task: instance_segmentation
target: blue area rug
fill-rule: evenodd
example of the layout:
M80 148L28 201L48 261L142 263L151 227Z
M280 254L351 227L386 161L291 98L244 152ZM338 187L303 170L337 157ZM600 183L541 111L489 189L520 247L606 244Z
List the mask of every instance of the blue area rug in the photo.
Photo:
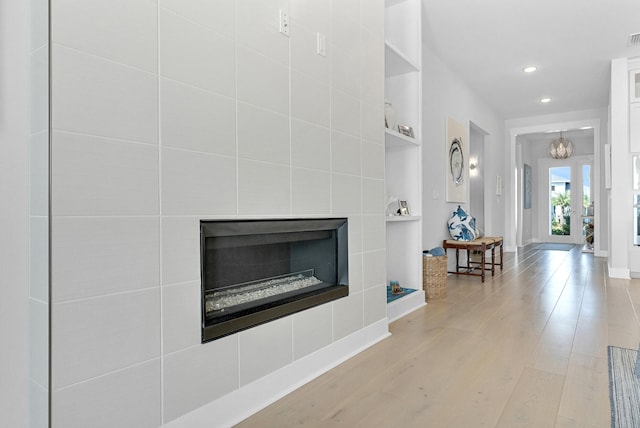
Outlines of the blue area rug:
M418 290L407 288L402 288L402 293L397 294L393 294L391 291L391 286L387 286L387 303L389 303L407 295L413 292L417 291Z
M563 251L571 251L575 246L576 245L572 244L550 243L541 243L532 248L535 250L542 250Z
M609 346L608 349L608 357L610 400L611 408L611 428L640 427L640 378L636 373L636 366L638 359L638 350L634 350Z

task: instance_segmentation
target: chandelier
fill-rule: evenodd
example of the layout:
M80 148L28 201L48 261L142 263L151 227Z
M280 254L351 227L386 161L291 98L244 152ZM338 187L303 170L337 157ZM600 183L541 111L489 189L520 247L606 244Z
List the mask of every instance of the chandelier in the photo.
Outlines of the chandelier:
M561 131L560 137L552 141L549 146L549 153L552 158L557 159L564 159L568 158L573 154L574 150L574 146L571 140L569 140L563 137Z

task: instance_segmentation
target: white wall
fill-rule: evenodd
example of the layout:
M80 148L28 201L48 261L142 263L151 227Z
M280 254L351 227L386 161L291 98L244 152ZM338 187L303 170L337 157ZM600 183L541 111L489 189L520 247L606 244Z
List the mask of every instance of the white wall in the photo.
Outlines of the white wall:
M459 203L447 203L445 198L446 160L445 150L446 118L450 117L464 125L467 130L465 150L466 160L469 156L469 136L468 131L471 122L486 133L483 171L485 179L485 231L487 235L502 235L504 231L504 203L502 198L496 196L496 175L504 176L503 121L478 97L439 59L427 45L423 44L423 207L423 245L426 250L442 244L442 240L448 237L446 222ZM462 205L468 209L468 196L467 203Z
M291 387L386 335L383 99L384 95L384 4L382 0L286 1L124 1L52 0L52 187L53 426L84 426L154 427L173 420L181 427L182 416L201 407L199 417L223 426L243 418ZM200 345L199 219L208 218L297 217L302 216L349 216L350 290L349 297L236 334ZM279 8L288 10L291 20L291 38L278 33ZM316 55L316 31L327 36L327 57Z
M29 425L28 406L28 356L28 252L29 232L28 215L28 75L29 29L28 2L0 0L0 61L2 68L0 80L0 199L2 206L0 213L0 286L3 294L0 300L0 338L2 350L0 356L0 425L10 427L24 427Z
M635 272L640 270L640 251L633 247L633 228L632 179L631 157L629 141L629 67L627 58L617 58L611 62L610 125L611 162L610 217L610 249L608 263L608 268L610 276L621 278L630 278L631 269Z

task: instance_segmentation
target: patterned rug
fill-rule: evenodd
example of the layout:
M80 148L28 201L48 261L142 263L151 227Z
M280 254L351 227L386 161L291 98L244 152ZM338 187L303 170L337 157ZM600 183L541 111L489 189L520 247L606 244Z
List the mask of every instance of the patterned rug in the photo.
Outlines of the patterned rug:
M402 288L402 293L394 294L391 291L391 286L387 286L387 303L389 303L416 291L415 289L406 288Z
M609 346L608 349L609 379L611 414L611 428L640 427L640 378L636 372L636 365L640 360L638 357L638 350L634 350Z

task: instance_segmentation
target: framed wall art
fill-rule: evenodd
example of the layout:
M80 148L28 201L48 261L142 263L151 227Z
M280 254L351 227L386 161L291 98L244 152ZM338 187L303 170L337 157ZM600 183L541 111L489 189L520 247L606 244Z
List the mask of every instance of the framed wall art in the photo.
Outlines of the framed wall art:
M445 180L446 184L446 202L466 202L467 196L467 168L464 143L466 139L465 127L451 118L447 118L446 127L446 168L446 176Z

